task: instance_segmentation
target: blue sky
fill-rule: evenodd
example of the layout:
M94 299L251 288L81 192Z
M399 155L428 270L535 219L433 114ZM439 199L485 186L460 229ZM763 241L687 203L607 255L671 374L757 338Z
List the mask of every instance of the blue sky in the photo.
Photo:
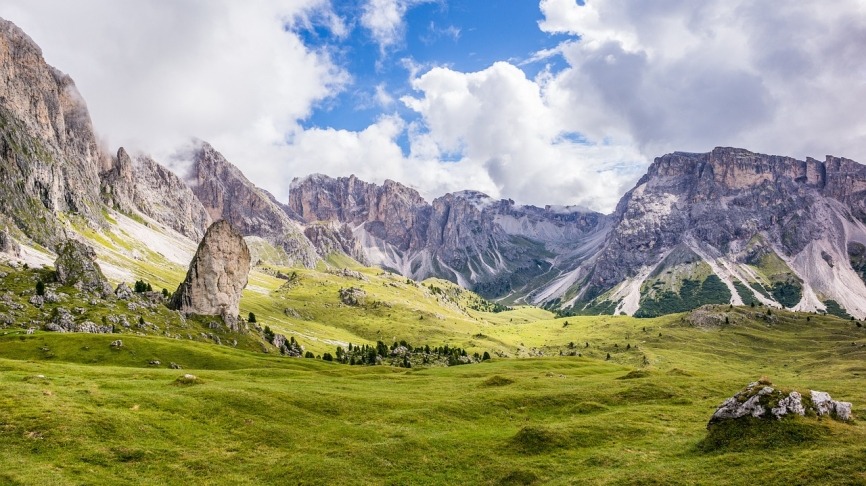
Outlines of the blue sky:
M314 23L311 27L297 30L308 46L327 50L338 64L345 67L352 77L351 83L344 91L316 105L311 116L301 122L306 127L329 127L360 131L372 123L384 112L398 112L403 118L414 119L417 115L398 102L384 106L377 99L377 90L383 90L395 100L411 92L410 81L413 67L422 70L435 66L445 66L461 72L482 71L497 61L506 60L520 66L531 78L547 66L559 71L565 64L562 58L555 56L541 61L529 62L536 52L556 47L566 36L541 32L538 22L544 18L538 4L531 1L478 1L466 0L425 2L410 7L405 14L403 36L392 45L381 48L370 31L356 24L363 11L364 1L335 2L335 12L350 22L349 36L341 37L333 34L324 22ZM404 138L401 145L406 149Z

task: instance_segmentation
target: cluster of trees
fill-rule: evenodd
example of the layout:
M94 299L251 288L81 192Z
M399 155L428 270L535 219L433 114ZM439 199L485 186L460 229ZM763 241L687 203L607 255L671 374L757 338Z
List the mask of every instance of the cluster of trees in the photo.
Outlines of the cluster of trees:
M142 280L137 280L134 284L133 290L137 293L149 292L153 291L151 284Z
M336 349L335 354L324 353L322 359L328 361L335 361L343 364L354 365L375 365L386 364L409 368L420 365L443 365L452 366L464 364L476 363L490 359L489 352L469 354L464 348L445 346L432 347L428 345L422 346L413 346L405 341L395 342L390 346L379 340L375 345L355 345L349 344L347 349L339 345Z

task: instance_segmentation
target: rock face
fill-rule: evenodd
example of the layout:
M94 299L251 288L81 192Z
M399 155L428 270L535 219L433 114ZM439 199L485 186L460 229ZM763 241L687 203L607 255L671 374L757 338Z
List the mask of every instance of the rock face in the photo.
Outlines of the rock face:
M81 242L74 240L67 240L58 248L58 256L55 262L55 268L58 281L65 285L79 286L84 290L94 291L102 293L111 293L112 289L96 261L96 254L92 248Z
M445 278L474 289L489 297L509 297L515 300L526 294L546 274L559 274L558 264L568 267L588 253L588 247L607 231L606 218L598 213L572 208L519 206L508 200L496 201L481 193L469 191L445 195L428 204L415 190L389 180L380 185L368 183L353 177L333 179L320 174L292 181L289 199L289 210L308 225L307 234L323 255L337 251L352 255L360 250L366 261L415 279L422 279L432 276ZM321 228L323 224L327 228L340 228L337 239ZM352 227L352 240L347 232Z
M189 187L175 174L143 153L131 157L122 146L111 161L109 169L100 174L104 202L115 209L128 213L138 211L198 242L212 222L210 215Z
M68 211L80 214L90 221L101 222L99 187L99 170L103 156L98 147L86 106L70 78L47 64L38 46L13 23L0 19L0 72L4 73L0 86L0 205L6 218L39 244L51 247L62 241L62 230L52 212Z
M743 149L717 148L710 153L698 154L678 152L657 158L639 184L622 198L613 216L613 227L597 254L578 267L569 278L569 287L540 295L542 301L557 293L571 298L563 303L579 312L604 301L617 311L632 314L651 307L662 308L676 304L685 280L691 280L698 288L688 296L703 295L708 298L700 303L747 303L754 301L769 305L809 311L829 309L828 301L833 301L857 317L866 316L866 284L850 262L866 238L866 202L866 167L849 160L828 156L825 162L751 153ZM714 292L702 292L701 284L709 273L718 279L711 282Z
M767 419L781 419L790 415L804 416L808 413L813 413L819 416L826 416L843 421L852 420L851 403L835 401L826 392L810 391L810 401L804 401L802 395L796 391L785 393L773 387L771 383L763 381L750 383L747 387L732 397L724 401L717 409L708 423L708 428L721 422L748 417Z
M296 266L313 267L318 259L315 249L303 233L298 224L290 219L285 207L276 201L271 194L255 186L233 165L211 146L200 141L190 156L193 163L191 171L188 175L187 182L213 220L223 219L229 222L244 235L263 237L284 249Z
M220 220L210 226L201 242L191 263L185 280L179 286L172 299L170 307L186 314L217 315L233 321L239 313L239 303L242 291L247 284L250 265L250 253L241 234L237 231L225 220Z

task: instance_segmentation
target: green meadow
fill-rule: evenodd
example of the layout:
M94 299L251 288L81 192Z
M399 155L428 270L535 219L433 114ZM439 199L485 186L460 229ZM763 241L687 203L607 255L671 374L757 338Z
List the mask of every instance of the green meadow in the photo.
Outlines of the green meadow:
M257 324L294 339L317 357L341 347L405 341L414 346L449 346L492 355L487 362L447 367L352 366L315 358L288 358L261 342L259 334L212 330L207 319L185 319L162 307L135 308L114 299L95 305L72 289L49 284L48 289L68 295L39 309L27 303L39 279L51 283L51 270L2 267L0 313L19 307L17 321L0 332L0 484L830 484L866 484L866 428L859 419L847 424L813 416L774 422L743 422L707 431L706 424L720 402L762 376L787 389L828 391L835 399L853 402L855 416L866 416L866 330L860 322L829 316L746 307L710 306L702 311L717 318L707 325L689 313L642 319L620 316L558 317L534 306L503 309L444 280L415 281L343 260L313 269L290 269L262 261L253 271L241 302L242 318L255 313ZM104 231L101 258L160 288L174 289L186 270L140 247L141 259L111 248L131 239ZM146 322L108 335L27 331L28 323L49 320L60 307L74 310L76 317L99 323L122 313L130 323ZM350 304L341 301L340 289L360 289L361 301ZM115 338L124 341L120 348L109 346Z

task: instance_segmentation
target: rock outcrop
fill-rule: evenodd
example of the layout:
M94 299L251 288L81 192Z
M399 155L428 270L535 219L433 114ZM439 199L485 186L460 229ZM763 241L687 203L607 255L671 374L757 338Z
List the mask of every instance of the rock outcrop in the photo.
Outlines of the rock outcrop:
M0 233L0 253L5 253L14 256L20 256L20 247L16 241L12 238L8 231L5 227Z
M242 235L225 220L221 220L214 223L206 232L189 267L187 275L173 296L170 307L186 314L222 316L227 323L233 324L239 314L239 303L242 291L247 284L250 265L250 254Z
M64 285L74 286L83 290L91 291L106 295L112 292L111 287L96 261L96 254L93 248L77 240L67 240L58 248L58 256L55 262L55 269L58 281Z
M286 207L282 205L268 192L255 186L233 165L211 146L204 142L200 142L190 155L192 162L192 168L186 179L193 192L201 202L213 220L223 219L229 222L243 235L263 237L281 247L297 266L312 267L319 260L315 249L303 233L299 225L289 218Z
M92 222L101 222L99 171L103 158L97 143L86 106L71 79L46 63L38 46L13 23L0 19L0 72L4 73L0 86L0 203L5 217L35 241L51 248L63 240L62 227L52 213L63 211L76 212Z
M852 419L851 403L832 400L828 393L816 391L810 391L808 400L804 400L803 395L796 391L784 392L774 387L767 381L752 382L745 388L734 396L727 399L718 407L708 423L708 428L721 422L749 417L764 419L774 419L778 420L793 415L803 416L810 413L820 416L826 416L843 421L848 421Z

